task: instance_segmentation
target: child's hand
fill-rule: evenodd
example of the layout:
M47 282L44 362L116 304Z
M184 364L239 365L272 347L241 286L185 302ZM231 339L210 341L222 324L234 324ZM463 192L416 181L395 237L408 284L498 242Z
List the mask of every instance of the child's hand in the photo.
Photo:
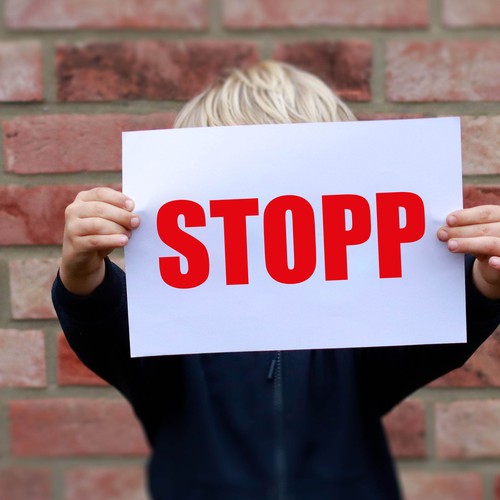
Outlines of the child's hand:
M495 299L500 298L500 206L492 205L486 205L452 212L446 219L447 226L440 228L438 232L438 237L441 241L446 242L450 251L456 253L470 253L476 257L473 269L473 280L480 292L487 297Z
M138 227L140 221L138 216L132 213L135 203L122 193L109 188L101 187L80 192L75 199L66 209L60 276L63 283L69 291L76 294L85 295L90 293L103 281L105 270L104 259L113 249L126 246L133 230Z

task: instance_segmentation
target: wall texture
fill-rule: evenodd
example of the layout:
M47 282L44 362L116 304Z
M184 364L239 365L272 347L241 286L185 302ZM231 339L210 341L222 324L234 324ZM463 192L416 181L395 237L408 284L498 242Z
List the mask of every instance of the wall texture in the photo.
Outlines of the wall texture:
M500 202L500 6L499 0L6 0L0 3L0 485L0 498L13 500L78 499L145 499L143 467L148 451L142 432L124 400L78 363L61 335L50 301L49 288L57 268L64 208L84 186L120 184L120 131L169 127L182 102L200 90L224 65L242 65L265 57L289 61L321 76L345 98L361 119L462 115L465 205ZM387 416L386 422L408 499L500 500L500 334L495 334L464 367L418 392Z

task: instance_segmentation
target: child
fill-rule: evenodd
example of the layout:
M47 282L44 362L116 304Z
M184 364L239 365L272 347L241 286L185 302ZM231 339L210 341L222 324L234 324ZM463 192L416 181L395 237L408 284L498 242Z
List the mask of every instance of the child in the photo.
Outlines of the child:
M53 300L68 341L85 364L124 393L144 427L153 452L149 467L149 488L154 499L205 500L362 500L388 500L401 498L380 418L414 390L464 363L499 324L500 298L500 207L488 206L456 211L449 216L437 236L453 252L468 253L466 268L468 339L466 344L302 351L238 353L130 358L124 273L106 258L113 249L125 246L140 220L133 212L134 203L125 194L106 188L98 188L80 193L67 209L61 268L53 289ZM187 104L178 116L176 127L351 120L355 119L349 109L318 78L287 65L265 61L244 71L237 69ZM363 303L358 303L353 314L363 314Z

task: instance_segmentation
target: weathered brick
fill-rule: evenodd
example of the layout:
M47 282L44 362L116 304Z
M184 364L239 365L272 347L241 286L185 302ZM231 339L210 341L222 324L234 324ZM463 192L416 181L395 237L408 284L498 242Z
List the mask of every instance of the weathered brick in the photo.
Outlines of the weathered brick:
M45 387L46 381L45 346L44 335L42 331L34 330L28 330L0 329L0 387Z
M149 497L146 493L146 483L144 475L144 468L134 467L119 467L115 468L105 467L84 468L70 469L64 472L64 500L81 500L85 499L100 500L145 500Z
M500 151L500 116L463 116L461 120L462 130L463 173L467 175L500 174L500 156L498 152Z
M67 205L72 202L79 191L90 188L90 185L45 185L33 187L26 187L15 185L0 185L0 246L4 245L57 244L61 243L64 225L64 212Z
M500 475L496 475L494 479L494 496L495 500L500 500Z
M145 456L149 450L140 426L127 402L120 399L65 398L61 399L13 400L9 402L12 454L18 457L31 457L35 456L48 457L92 456Z
M464 194L464 207L469 208L474 206L490 204L500 205L500 186L494 185L466 185L463 190Z
M372 46L370 42L362 40L348 40L344 41L323 41L288 43L281 43L276 46L274 52L274 59L287 62L312 73L319 77L335 90L341 98L354 101L366 101L371 99L370 79L372 64Z
M51 298L51 288L59 266L59 259L44 258L44 259L36 258L30 259L11 259L8 264L9 270L11 313L12 319L51 319L56 317ZM123 259L113 259L118 265L122 266Z
M496 0L443 0L443 20L445 25L451 27L468 27L472 26L483 27L489 27L500 26L500 3Z
M165 112L146 115L71 115L67 114L55 115L21 116L4 122L3 127L5 166L6 170L19 174L30 174L87 171L119 171L121 167L121 131L161 129L171 128L176 114Z
M394 455L401 458L413 457L412 458L423 457L426 455L425 440L425 421L424 406L421 400L411 399L405 401L392 410L384 419L384 424L388 436L391 449Z
M57 49L57 65L58 99L62 101L111 101L121 99L181 100L189 99L204 89L219 74L227 68L246 65L256 62L258 57L256 44L249 42L223 41L192 41L180 42L152 40L148 41L114 42L98 42L79 45L59 45Z
M59 264L59 260L55 259L34 259L16 260L9 260L9 267L11 300L11 310L12 318L17 319L46 319L55 318L55 312L52 305L51 298L51 289L52 283L56 275Z
M276 28L318 26L341 26L398 28L403 27L425 27L428 23L428 6L426 0L417 0L410 2L403 0L381 0L374 2L367 2L363 0L338 0L334 2L327 0L316 0L312 3L301 0L240 0L236 1L228 0L222 0L224 26L231 28Z
M500 101L500 87L497 83L500 79L500 40L456 40L454 41L416 42L396 41L388 42L386 55L387 63L386 79L387 85L387 96L390 101L416 101L420 102L439 101Z
M500 400L463 400L447 404L441 403L436 404L436 453L439 458L456 459L493 457L500 458Z
M19 42L0 42L0 102L43 101L43 87L41 45L35 41L23 41Z
M47 468L15 467L7 467L0 469L0 498L7 500L49 500L52 498L51 483L51 471Z
M449 373L430 384L431 387L500 387L500 332L497 331L486 341L466 363L463 367Z
M57 341L58 347L58 384L62 386L71 385L92 385L99 386L108 385L105 381L90 370L81 362L69 345L63 333L59 333Z
M480 474L475 472L429 472L403 471L401 477L405 500L483 500L484 496L482 478Z
M208 0L185 0L178 2L159 0L90 0L6 0L5 11L5 18L6 26L11 29L66 29L89 28L93 29L124 28L203 29L208 26Z

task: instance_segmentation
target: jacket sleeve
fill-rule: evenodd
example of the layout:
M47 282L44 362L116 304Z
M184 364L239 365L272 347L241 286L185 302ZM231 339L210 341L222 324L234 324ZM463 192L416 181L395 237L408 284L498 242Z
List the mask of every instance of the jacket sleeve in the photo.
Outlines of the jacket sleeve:
M470 256L466 256L466 295L467 339L465 343L372 348L358 350L358 360L360 368L362 386L371 396L379 414L383 415L413 392L452 370L461 367L496 328L500 322L500 300L489 300L478 291L472 281L472 266L474 259Z
M161 356L130 358L130 348L125 273L107 258L104 282L94 292L84 297L75 295L66 290L58 275L54 282L52 292L53 301L61 326L70 345L82 362L89 368L117 389L128 399L142 423L150 442L154 442L163 414L176 411L176 406L169 403L179 400L177 394L182 386L179 382L183 374L184 356Z
M130 399L129 381L132 377L132 373L138 360L130 358L130 354L128 334L128 322L125 279L124 272L106 258L106 270L104 282L93 292L87 296L78 296L71 293L65 288L58 274L54 282L52 290L52 300L63 331L70 345L82 362L93 371L108 382L119 389L124 395Z

